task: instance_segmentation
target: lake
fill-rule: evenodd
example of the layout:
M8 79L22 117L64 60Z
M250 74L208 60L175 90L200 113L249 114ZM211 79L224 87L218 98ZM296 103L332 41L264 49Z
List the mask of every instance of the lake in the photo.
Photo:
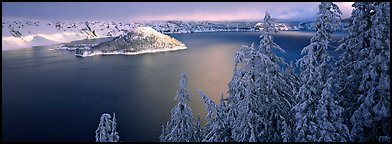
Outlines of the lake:
M196 116L200 112L202 124L205 124L205 106L197 92L199 88L218 103L221 93L226 96L227 85L231 78L234 64L234 55L241 45L250 45L253 41L258 47L260 32L216 32L214 33L196 33L171 35L186 44L188 49L178 51L130 56L99 56L84 58L75 58L75 51L50 50L56 46L43 46L2 52L2 135L3 141L95 141L95 130L97 129L100 117L104 113L116 113L117 123L117 130L120 136L120 141L159 141L162 127L170 119L170 111L178 103L174 100L181 73L185 71L188 75L188 88L192 94L189 104ZM300 52L304 46L308 45L313 32L294 31L282 31L274 37L275 41L286 50L286 54L277 53L285 58L286 62L295 61L301 57ZM338 37L344 35L339 33Z

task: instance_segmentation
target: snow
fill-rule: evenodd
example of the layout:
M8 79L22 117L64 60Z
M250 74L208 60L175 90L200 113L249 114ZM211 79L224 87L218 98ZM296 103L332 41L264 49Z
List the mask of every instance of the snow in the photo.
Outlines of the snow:
M33 46L27 43L35 35L40 35L50 40L60 43L86 38L105 37L115 37L126 33L138 27L150 27L164 34L178 34L185 33L208 32L236 32L259 31L262 23L258 22L236 21L216 21L212 22L198 21L156 21L137 23L139 22L121 22L99 21L82 22L70 21L6 21L2 23L3 28L2 37L2 50L8 50L29 47ZM304 23L276 23L275 26L278 30L308 30L312 29L313 22L306 22ZM41 45L39 42L35 45Z
M253 43L249 46L243 45L235 55L235 64L232 78L228 85L228 95L226 99L222 95L219 103L215 102L200 90L198 91L202 101L206 104L206 117L207 123L204 127L200 125L200 114L196 120L188 103L191 93L187 90L188 76L182 72L178 89L174 98L178 102L172 109L170 119L162 129L159 141L184 142L273 142L373 142L377 141L390 142L390 18L390 2L357 2L353 4L354 8L351 19L342 27L348 27L349 35L342 40L337 50L342 51L342 55L334 65L332 59L326 50L330 47L332 32L342 29L339 6L331 2L322 2L319 6L317 22L307 22L294 25L278 23L267 12L262 22L255 23L249 22L193 22L171 21L143 23L91 22L68 23L57 21L52 23L57 30L63 30L78 31L88 38L104 36L119 36L116 42L145 39L156 36L161 42L168 38L162 34L202 32L231 31L261 31L259 47ZM274 49L284 53L284 49L274 42L272 35L279 30L298 30L301 29L312 29L317 31L308 45L300 52L303 56L297 63L301 69L300 78L292 72L295 67L292 62L289 66L282 58L275 55ZM75 55L79 57L88 57L102 55L133 55L181 50L188 48L186 46L164 47L165 43L161 49L149 48L135 52L115 51L103 52L99 49L94 49L98 44L76 44L74 45L62 45L54 49L67 50L84 50ZM30 35L24 36L25 32L21 31L9 25L10 34L14 37L3 37L3 44L21 46L23 42L35 45L62 41L54 35L50 39L44 35ZM106 113L101 116L99 125L96 131L96 142L106 141L117 142L119 137L116 127L116 117ZM133 37L124 34L134 29L137 35ZM35 25L39 23L35 22L28 25ZM15 23L16 27L21 23ZM131 51L135 50L130 46Z
M155 49L149 49L137 52L126 52L118 51L108 52L94 51L90 53L89 51L84 51L83 54L75 54L76 56L81 57L87 57L103 55L136 55L143 54L154 53L165 52L181 50L187 49L187 47L173 47L173 48ZM68 50L71 48L63 48ZM87 48L85 49L89 49L91 48Z
M389 140L390 134L390 114L388 110L390 109L390 72L386 67L390 62L390 2L357 2L353 4L355 8L352 13L352 22L349 26L349 35L342 39L337 50L343 53L336 64L337 70L340 74L336 78L338 82L338 90L342 100L342 106L346 109L344 118L350 129L352 141L366 142L369 141L382 141Z
M163 142L189 142L194 141L195 137L195 132L197 129L197 123L194 117L191 109L188 105L186 101L191 99L189 99L189 98L191 94L187 89L187 74L182 72L181 77L179 84L179 87L174 98L174 99L178 101L177 105L172 109L171 114L171 118L167 123L166 127L162 126L162 132L160 136L160 141Z
M117 131L116 130L116 120L115 113L113 113L113 117L112 121L111 118L112 118L110 114L105 113L101 116L99 125L96 131L96 142L118 142L119 138L119 135Z
M114 38L114 39L99 43L100 44L73 44L68 44L59 48L62 49L77 50L76 55L78 57L85 57L101 55L134 55L148 53L153 53L171 51L182 50L187 48L184 44L177 40L167 35L160 33L152 28L150 27L139 27L129 32ZM72 42L75 43L81 43L79 42Z

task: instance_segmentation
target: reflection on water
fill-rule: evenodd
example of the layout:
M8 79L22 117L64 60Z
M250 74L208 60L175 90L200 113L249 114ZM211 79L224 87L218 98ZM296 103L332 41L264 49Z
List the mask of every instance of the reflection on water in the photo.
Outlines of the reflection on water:
M234 64L234 53L243 45L250 45L253 41L257 46L259 41L258 32L220 32L216 33L198 33L171 35L187 45L188 49L179 51L131 56L101 56L85 58L75 58L74 52L54 50L49 52L50 46L2 52L2 102L2 128L4 141L95 141L95 131L98 125L101 114L105 112L111 113L116 112L117 126L121 141L158 141L162 126L170 119L170 112L176 103L174 100L181 72L187 72L189 80L188 87L192 93L190 105L194 114L200 113L203 125L205 121L205 106L197 93L197 89L201 89L217 103L222 93L226 96L227 84L231 77ZM295 32L282 32L274 38L286 51L286 54L277 53L288 61L294 61L299 58L301 49L308 44L311 36L307 33Z

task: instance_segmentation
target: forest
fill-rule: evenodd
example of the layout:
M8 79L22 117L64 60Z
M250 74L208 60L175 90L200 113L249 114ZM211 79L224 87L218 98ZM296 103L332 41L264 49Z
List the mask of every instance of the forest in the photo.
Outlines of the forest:
M206 117L207 123L203 127L200 123L200 116L195 116L188 104L190 93L187 89L187 74L183 72L175 98L178 102L171 111L171 117L167 124L162 126L162 131L159 137L161 142L390 142L390 2L354 2L348 30L348 35L339 41L339 47L329 45L333 42L332 35L336 30L340 29L341 13L338 6L332 2L321 2L315 24L315 34L312 38L309 45L303 48L301 53L302 57L295 63L289 64L275 54L276 50L284 53L285 49L274 42L273 35L278 32L275 27L276 20L266 13L261 26L260 44L243 45L236 53L232 79L228 84L227 96L222 95L219 102L215 102L199 90L200 97L205 103L208 113ZM114 142L121 141L121 135L116 130L115 114L111 115L104 113L101 118L96 134L96 142L110 141ZM335 59L328 53L327 49L334 49L340 53L339 59ZM300 70L299 76L293 71L297 66Z

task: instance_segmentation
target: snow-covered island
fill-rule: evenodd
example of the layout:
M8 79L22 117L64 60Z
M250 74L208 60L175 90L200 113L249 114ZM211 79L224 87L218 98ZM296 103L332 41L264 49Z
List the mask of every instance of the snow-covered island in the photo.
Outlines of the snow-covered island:
M83 39L81 40L72 41L68 43L63 43L55 49L60 50L67 50L71 51L78 50L91 49L91 47L93 47L99 44L100 43L110 41L114 39L116 37L102 37L100 38Z
M90 47L83 45L84 46L77 50L75 55L78 57L85 57L99 55L119 55L117 54L126 55L133 55L147 53L151 53L171 51L186 49L187 48L184 44L177 40L167 35L162 34L150 27L139 27L130 31L111 40L94 45L94 44Z

